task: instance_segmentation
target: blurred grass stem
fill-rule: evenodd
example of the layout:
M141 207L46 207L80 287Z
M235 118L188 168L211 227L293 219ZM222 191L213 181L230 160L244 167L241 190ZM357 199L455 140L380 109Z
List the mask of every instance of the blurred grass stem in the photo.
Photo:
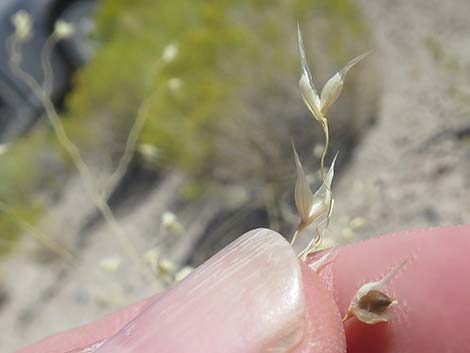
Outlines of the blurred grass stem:
M144 265L140 256L137 250L128 238L125 232L119 224L113 214L107 202L95 188L92 175L87 165L82 158L78 149L68 137L53 104L47 94L47 93L35 79L21 68L21 54L17 38L13 35L10 41L10 66L13 72L30 88L40 101L45 111L47 117L59 142L71 158L80 175L91 198L95 205L99 210L123 249L132 260L140 267L143 274L149 278L153 278L151 271Z
M53 71L51 65L51 59L53 50L60 39L57 35L53 32L48 38L41 51L41 65L43 72L44 77L43 78L42 88L47 94L51 94L52 90L53 76Z
M0 211L8 215L11 221L16 224L27 233L32 235L36 239L46 248L56 255L64 259L68 264L72 265L76 265L78 261L75 255L59 243L37 229L34 226L15 215L8 206L4 203L0 201Z

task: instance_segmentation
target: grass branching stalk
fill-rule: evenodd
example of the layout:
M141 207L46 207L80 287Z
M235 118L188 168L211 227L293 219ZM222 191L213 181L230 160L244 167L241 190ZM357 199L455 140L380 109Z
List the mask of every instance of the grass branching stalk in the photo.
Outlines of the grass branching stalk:
M64 261L64 263L72 268L79 268L80 260L78 256L47 234L14 213L8 205L0 201L0 212L1 212L8 216L8 220L17 226L26 234L31 236L42 246L50 251L56 256ZM87 268L86 270L88 275L93 275L99 283L106 282L113 289L114 293L121 293L122 289L118 284L118 283L112 280L102 272L98 271L93 268Z
M128 169L130 163L133 157L135 150L138 138L142 129L145 124L148 108L148 102L144 102L144 104L139 108L135 122L131 128L126 144L124 152L119 160L118 165L116 169L111 175L107 181L103 191L103 197L107 198L115 187L116 185L122 178Z
M324 181L325 175L325 169L324 164L329 145L329 132L328 123L327 119L325 119L321 121L322 128L324 133L324 138L325 140L321 157L320 162L320 174L322 182Z
M102 192L102 198L107 199L116 185L122 178L126 172L132 159L137 143L138 138L145 124L151 96L143 101L138 110L135 121L129 132L124 152L119 161L116 169L109 178ZM51 65L52 53L55 47L61 39L54 31L46 41L41 52L41 65L44 76L42 85L42 89L48 94L51 94L53 79L54 77ZM152 75L159 69L161 60L158 60L152 69Z
M315 230L316 235L299 255L304 259L320 243L322 236L329 224L332 212L334 202L331 187L331 183L333 175L333 169L336 158L334 159L329 171L325 174L325 159L328 151L329 143L329 131L327 115L328 110L332 107L339 97L344 85L344 80L347 73L351 68L365 58L369 52L360 55L351 60L325 83L319 95L314 83L310 69L307 62L303 39L299 24L298 23L297 30L301 75L299 81L300 92L303 100L307 108L311 113L313 118L321 124L325 141L320 160L320 174L322 184L315 194L312 194L296 151L294 146L294 154L296 162L297 172L297 178L295 194L296 204L301 220L291 240L291 245L295 242L299 234L308 226L312 225Z
M142 101L137 111L136 118L129 132L124 151L118 163L116 170L112 173L104 187L103 197L108 198L110 194L117 184L122 178L128 169L134 155L139 137L145 125L151 103L155 95L151 94ZM145 83L146 88L149 89L151 82L151 78L155 77L162 67L162 64L168 62L168 54L164 51L163 55L155 61L151 68L147 79Z
M78 261L77 257L70 251L58 242L54 240L50 237L39 230L31 224L20 218L15 213L11 211L10 207L4 203L0 201L0 211L8 216L9 220L15 224L24 231L28 234L32 235L40 244L65 261L70 265L76 265Z
M149 107L151 100L150 96L141 104L137 112L137 116L133 125L132 126L127 139L125 149L121 157L115 170L110 176L107 181L102 192L103 198L107 199L112 191L122 178L128 169L133 157L141 131L144 127L148 114Z
M299 235L305 228L306 227L304 223L302 222L300 222L296 229L291 238L290 245L292 246L296 241Z
M50 123L59 142L65 150L72 160L92 200L101 213L120 245L130 258L141 268L141 272L150 279L154 277L151 272L144 264L137 250L128 238L125 232L119 224L113 214L107 202L96 188L94 184L92 175L89 168L82 158L78 149L68 137L53 104L45 91L33 76L24 71L21 67L21 55L19 43L14 34L10 39L9 43L10 59L9 63L12 70L32 91L39 100L44 109L47 118Z
M310 253L314 251L321 242L323 230L322 232L318 227L316 228L315 229L315 235L306 247L299 253L298 257L303 261L305 261L307 257Z
M48 94L52 93L53 73L51 63L52 53L56 45L60 39L54 32L48 37L41 51L41 57L40 57L43 74L43 78L42 87L44 91Z

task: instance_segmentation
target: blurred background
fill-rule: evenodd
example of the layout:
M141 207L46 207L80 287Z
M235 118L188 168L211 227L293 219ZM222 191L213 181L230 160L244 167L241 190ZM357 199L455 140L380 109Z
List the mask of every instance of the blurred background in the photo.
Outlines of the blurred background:
M334 184L335 208L324 246L332 246L412 227L426 227L470 222L470 2L463 0L448 2L433 0L278 0L203 1L181 0L3 0L0 6L0 296L0 350L6 353L54 332L88 322L94 318L166 288L244 232L257 227L270 227L289 238L298 222L293 200L295 173L290 141L293 137L314 189L319 185L319 159L323 142L322 132L303 105L297 85L300 74L296 32L297 20L301 24L308 58L317 89L350 59L372 48L374 52L349 72L341 98L329 113L331 142L326 165L339 150Z

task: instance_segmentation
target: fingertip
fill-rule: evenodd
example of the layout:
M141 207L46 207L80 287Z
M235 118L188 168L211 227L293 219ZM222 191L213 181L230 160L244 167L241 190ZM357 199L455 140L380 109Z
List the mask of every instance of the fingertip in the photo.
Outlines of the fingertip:
M207 261L155 302L143 313L106 342L97 352L103 353L134 352L143 353L158 352L162 353L187 352L219 352L230 353L289 352L301 341L305 324L305 305L301 269L296 255L289 243L279 234L267 229L258 229L247 233Z
M470 296L470 287L466 283L466 279L470 278L470 267L468 263L468 255L470 251L470 225L441 228L412 230L380 237L339 248L333 263L325 268L321 275L323 281L333 293L341 314L345 313L354 294L360 286L367 282L378 280L408 256L411 260L390 282L387 286L388 293L399 302L391 310L391 318L389 322L375 325L367 325L352 319L346 323L345 328L348 352L396 353L405 351L434 353L446 351L461 353L470 351L470 341L466 329L470 324L470 308L467 303Z
M306 304L306 321L304 337L301 343L292 353L342 353L346 352L346 343L344 329L338 308L331 292L327 290L320 277L316 273L303 263L301 263L303 282Z
M91 323L49 336L29 346L19 349L14 353L62 353L67 352L72 353L80 350L84 350L88 347L91 347L104 340L121 329L125 324L137 316L153 301L159 296L156 296L144 299L139 302L130 305L111 314L105 316ZM92 352L91 348L87 352Z

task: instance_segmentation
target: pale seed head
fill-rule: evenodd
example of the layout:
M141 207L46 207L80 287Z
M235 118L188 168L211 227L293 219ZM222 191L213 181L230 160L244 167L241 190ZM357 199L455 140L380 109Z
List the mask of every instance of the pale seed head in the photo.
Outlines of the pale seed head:
M343 87L344 81L340 74L336 73L333 77L328 80L322 89L321 94L320 103L320 107L321 113L325 115L329 109L336 101L340 95Z
M334 175L334 168L337 157L337 154L336 154L328 171L321 185L317 190L314 195L314 201L310 211L310 218L317 224L323 221L331 215L332 208L330 204L332 203L332 197L331 186Z
M295 202L299 215L301 219L296 234L308 227L316 228L323 224L327 226L328 220L331 215L333 203L331 188L331 184L334 176L334 166L336 159L336 155L329 170L318 190L313 194L310 187L303 168L300 159L293 143L292 143L296 167L297 173L297 178L295 188ZM311 250L309 245L308 250L309 252Z
M178 91L181 88L182 84L182 80L179 78L176 77L169 79L167 83L169 89L174 92Z
M0 144L0 156L6 153L7 153L10 148L11 145L8 143L2 143L4 144Z
M55 22L54 28L54 32L56 36L60 39L63 39L71 37L75 32L75 30L74 26L70 23L60 20L59 20Z
M297 152L294 144L292 141L292 146L293 150L296 168L297 178L295 186L295 203L302 223L307 223L310 216L311 210L314 203L314 196L311 190Z
M102 259L99 264L99 265L102 270L106 272L114 272L118 270L122 263L122 261L121 257L117 256L112 256Z
M398 304L397 300L392 298L384 292L386 286L395 275L405 266L409 259L405 259L397 266L393 269L379 281L366 283L359 288L355 294L352 300L344 320L354 317L367 324L375 324L381 322L386 322L390 319L388 309L392 306Z
M184 232L184 227L179 221L176 215L169 211L167 211L162 214L161 221L161 229L169 233L176 234L183 234Z
M175 263L170 260L166 258L163 258L159 260L157 264L159 273L162 275L167 276L171 276L171 278L176 271L177 267Z
M165 62L170 62L174 60L178 54L179 50L178 44L173 42L173 43L168 44L163 50L162 59Z
M311 73L307 63L306 58L302 35L299 24L298 27L298 42L300 58L301 70L301 77L299 81L299 85L302 97L305 104L312 114L314 118L320 121L325 118L321 115L320 106L320 99L313 83Z
M185 266L176 273L175 278L174 277L175 282L179 282L185 278L194 271L194 268L190 266Z
M353 59L346 64L345 67L338 72L331 78L327 81L323 88L321 92L320 105L320 110L323 115L325 115L331 106L336 102L340 95L344 84L344 80L347 73L351 68L367 56L371 52L369 51Z
M11 21L14 27L16 37L21 41L26 41L30 39L32 34L32 20L30 15L27 11L23 10L19 10L11 17Z
M337 100L342 90L346 73L355 65L369 54L369 52L363 54L353 59L346 64L345 67L328 80L322 89L320 98L315 87L309 67L307 63L302 34L298 23L298 41L301 69L301 77L299 83L301 94L305 104L315 118L320 122L326 119L326 114L329 109Z

